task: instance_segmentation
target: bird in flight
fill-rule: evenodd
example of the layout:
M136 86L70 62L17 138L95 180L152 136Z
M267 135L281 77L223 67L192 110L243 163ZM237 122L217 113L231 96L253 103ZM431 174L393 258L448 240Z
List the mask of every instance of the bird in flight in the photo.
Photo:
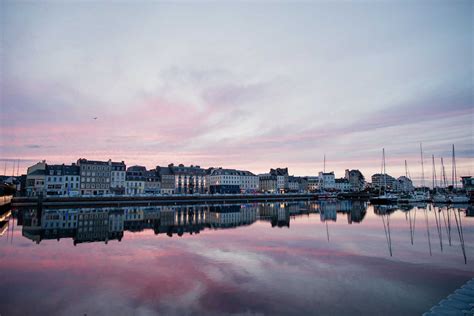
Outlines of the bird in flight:
M92 118L95 120L97 120L97 117Z

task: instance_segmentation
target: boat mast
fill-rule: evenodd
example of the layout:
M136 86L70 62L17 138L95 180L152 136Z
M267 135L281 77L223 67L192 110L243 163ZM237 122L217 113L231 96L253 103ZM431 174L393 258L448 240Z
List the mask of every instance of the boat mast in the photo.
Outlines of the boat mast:
M452 146L452 181L453 191L457 186L457 180L456 167L455 154L454 143Z
M433 180L433 190L436 191L437 185L437 179L435 163L434 155L432 155L432 166L433 170L432 168L433 177L432 182Z
M424 193L425 190L424 173L424 164L423 155L422 144L420 141L420 153L421 159L422 175L422 187Z
M445 168L444 164L443 157L441 157L442 174L443 186L445 189L447 185L446 176Z
M386 170L385 155L385 151L383 147L383 167L384 183L384 194L386 194L387 190L386 174Z
M324 174L326 171L326 156L324 153L324 157L323 170Z

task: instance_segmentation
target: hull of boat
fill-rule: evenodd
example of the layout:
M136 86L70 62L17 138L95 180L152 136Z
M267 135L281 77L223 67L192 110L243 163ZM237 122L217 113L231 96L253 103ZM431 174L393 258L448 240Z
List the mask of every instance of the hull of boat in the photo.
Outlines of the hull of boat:
M390 198L378 197L374 197L376 198L371 198L370 201L371 204L381 205L385 205L396 204L397 202L397 198Z
M466 196L454 196L456 197L451 197L449 198L449 202L453 204L465 204L469 203L469 198Z

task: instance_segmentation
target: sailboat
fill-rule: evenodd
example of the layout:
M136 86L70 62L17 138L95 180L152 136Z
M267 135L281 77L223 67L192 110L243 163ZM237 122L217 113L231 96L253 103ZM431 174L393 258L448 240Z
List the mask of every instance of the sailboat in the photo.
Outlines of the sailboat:
M438 187L435 162L434 155L432 155L432 174L433 188L433 192L432 201L436 203L446 203L449 201L446 195L445 195L440 192L439 191Z
M421 190L419 189L415 189L415 191L407 195L404 195L400 200L399 198L399 203L405 203L414 204L423 203L429 201L429 192L425 192L424 170L424 161L423 154L422 145L420 142L421 168L422 166L422 186Z
M455 204L460 203L469 203L469 199L467 195L466 194L461 192L457 192L457 172L456 167L455 152L454 145L453 143L452 150L452 181L453 189L452 193L449 197L449 202Z
M385 151L383 147L383 153L382 172L384 183L384 193L382 194L381 195L382 187L380 186L379 196L371 198L370 201L371 204L396 204L398 199L399 198L395 195L390 193L387 193L386 171L385 156Z
M440 158L441 164L441 169L440 182L442 185L442 190L438 190L438 188L435 189L435 193L433 197L433 202L439 204L449 203L449 199L445 192L446 184L446 175L445 171L443 158L442 157ZM434 160L433 162L433 169L434 167Z

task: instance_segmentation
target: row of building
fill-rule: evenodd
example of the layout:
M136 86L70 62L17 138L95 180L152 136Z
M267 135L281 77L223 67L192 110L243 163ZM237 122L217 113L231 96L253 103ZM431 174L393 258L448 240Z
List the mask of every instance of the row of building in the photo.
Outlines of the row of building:
M170 164L166 167L158 166L150 171L144 166L132 166L127 168L125 162L103 161L89 160L81 158L69 165L62 164L58 165L48 164L44 160L28 168L26 177L25 192L26 196L74 196L103 195L180 194L230 194L263 192L268 193L315 192L323 190L336 191L359 191L364 189L365 183L363 175L357 170L346 170L345 178L335 179L334 172L328 173L320 172L318 176L312 177L299 177L290 175L287 168L270 169L269 173L256 175L249 171L232 169L216 168L202 168L198 166L187 166Z
M160 166L150 170L143 166L136 166L127 167L124 161L119 162L90 160L82 158L69 165L63 164L48 164L44 160L28 168L24 188L25 196L55 196L122 195L163 194L216 194L261 193L316 192L324 191L343 192L358 192L366 189L368 185L362 173L358 170L346 170L343 178L336 178L334 172L321 172L316 176L308 176L302 177L290 175L287 167L272 169L267 173L257 175L249 171L232 169L216 168L202 168L198 166L187 166L170 164L164 167ZM386 185L388 189L396 191L412 191L414 187L410 179L406 177L394 178L388 175L376 174L372 176L371 188L376 189Z

